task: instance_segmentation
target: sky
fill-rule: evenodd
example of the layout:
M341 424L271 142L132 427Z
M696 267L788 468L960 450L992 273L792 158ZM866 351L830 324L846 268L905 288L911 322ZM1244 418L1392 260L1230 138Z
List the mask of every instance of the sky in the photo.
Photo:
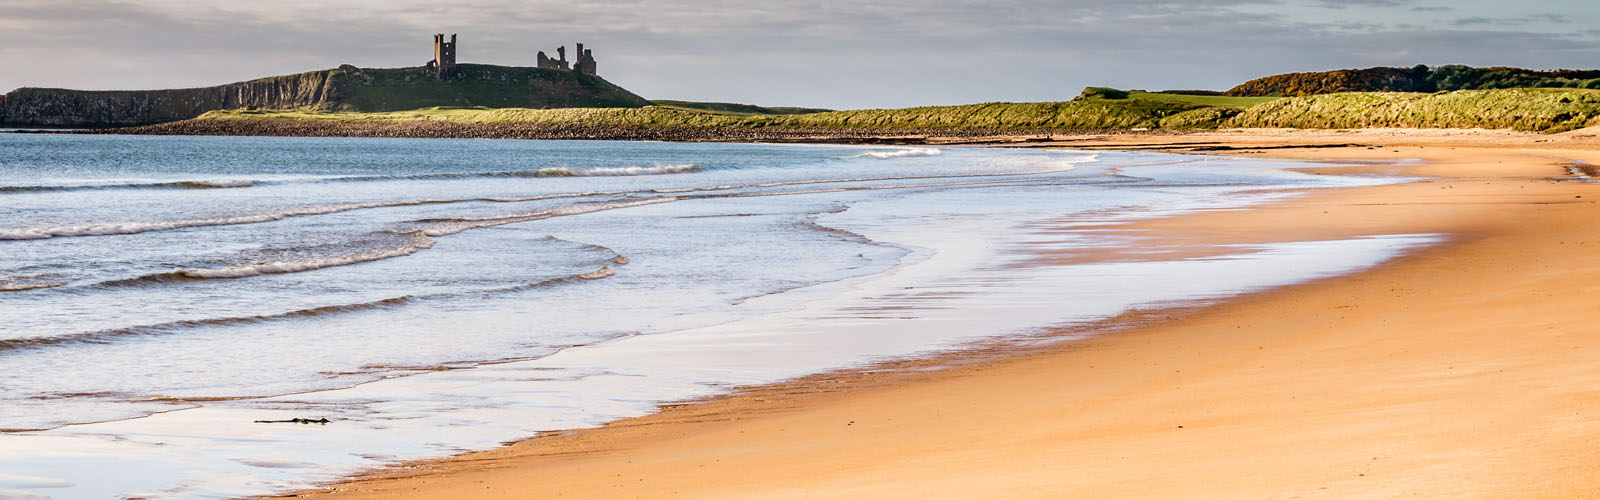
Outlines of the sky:
M0 91L24 86L90 89L144 89L206 86L353 64L362 67L419 66L431 59L432 33L459 33L458 62L533 66L536 53L580 41L593 50L601 76L647 98L715 101L841 109L1070 99L1087 85L1135 89L1226 89L1251 78L1279 73L1361 67L1458 64L1539 68L1600 68L1600 2L1589 0L989 0L779 1L745 0L586 1L438 0L138 0L0 0Z

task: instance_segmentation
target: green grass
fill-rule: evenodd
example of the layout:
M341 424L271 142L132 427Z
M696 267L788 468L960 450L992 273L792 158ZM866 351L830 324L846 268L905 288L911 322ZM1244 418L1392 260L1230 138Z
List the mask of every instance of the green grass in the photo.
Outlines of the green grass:
M1000 102L955 106L938 106L891 109L840 111L782 117L775 125L827 128L944 129L1092 129L1157 128L1162 119L1193 109L1192 105L1141 100L1118 100L1085 99L1063 102L1015 103Z
M332 110L381 112L444 106L476 106L500 108L613 107L641 107L649 105L648 101L599 77L570 71L472 64L457 65L457 72L448 82L437 79L426 68L361 69L356 71L334 70L330 72L329 85L337 89L337 99L328 105Z
M1374 127L1425 128L1473 128L1506 129L1552 133L1600 125L1600 89L1528 89L1469 90L1429 94L1389 92L1370 92L1331 94L1281 99L1250 108L1227 122L1234 127L1302 128L1332 129Z
M1409 93L1351 93L1289 98L1227 98L1166 94L1131 93L1124 99L1081 98L1073 101L1029 103L987 103L970 105L836 111L792 115L731 113L674 107L541 109L470 107L433 107L415 110L370 113L330 112L314 109L212 111L199 118L208 120L443 121L466 123L514 123L596 125L603 126L931 130L944 129L1041 130L1166 129L1212 129L1222 127L1314 128L1406 127L1427 128L1487 128L1556 132L1600 125L1600 90L1572 89L1504 89L1423 94Z
M1276 97L1242 97L1216 96L1139 92L1130 92L1129 98L1191 104L1203 106L1213 106L1228 107L1238 109L1243 109L1280 99Z
M1081 100L1064 102L1022 103L988 103L971 105L839 111L792 115L746 115L658 106L639 108L584 108L546 109L463 107L436 107L405 111L367 113L349 112L328 112L314 109L284 110L233 110L209 112L199 118L211 120L236 119L351 121L407 121L428 120L473 123L514 123L746 128L773 127L861 129L1078 129L1158 128L1162 119L1199 108L1193 105L1142 100Z

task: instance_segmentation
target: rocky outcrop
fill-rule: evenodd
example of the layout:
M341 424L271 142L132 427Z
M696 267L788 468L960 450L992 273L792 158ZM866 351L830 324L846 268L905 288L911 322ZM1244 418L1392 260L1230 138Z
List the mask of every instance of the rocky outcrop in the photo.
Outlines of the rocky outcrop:
M394 111L436 106L476 106L546 108L559 107L644 107L650 102L594 75L529 68L460 64L457 73L448 80L441 80L425 68L364 69L351 66L203 88L135 91L88 91L63 89L21 88L0 97L0 125L91 128L142 125L189 119L211 110L250 108L255 109L292 109L308 107L327 110L356 111Z
M286 109L314 105L336 99L336 91L327 85L330 71L320 71L203 88L137 91L87 91L39 88L22 88L5 95L0 102L0 123L14 125L71 127L95 127L136 125L188 119L210 110L246 108Z

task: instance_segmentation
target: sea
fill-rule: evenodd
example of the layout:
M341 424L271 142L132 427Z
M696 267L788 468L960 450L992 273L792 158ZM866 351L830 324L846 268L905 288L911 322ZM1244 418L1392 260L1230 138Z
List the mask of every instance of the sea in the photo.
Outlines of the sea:
M0 499L229 498L323 486L344 476L408 461L486 449L548 431L588 427L653 412L657 407L826 371L861 367L1100 321L1128 311L1200 303L1364 269L1438 239L1433 235L1373 235L1345 240L1232 245L1206 256L1047 263L1038 256L1141 246L1141 234L1117 227L1128 221L1198 212L1242 210L1316 190L1397 182L1391 178L1331 174L1324 164L1159 153L988 148L569 141L0 134Z

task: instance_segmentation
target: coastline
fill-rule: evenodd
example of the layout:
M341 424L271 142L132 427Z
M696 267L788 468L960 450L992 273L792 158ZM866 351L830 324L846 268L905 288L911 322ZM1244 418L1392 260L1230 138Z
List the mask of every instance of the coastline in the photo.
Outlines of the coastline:
M1582 389L1596 380L1581 369L1594 359L1584 345L1582 291L1600 271L1582 258L1598 231L1583 227L1594 186L1560 180L1571 160L1600 161L1587 138L1534 144L1530 135L1365 132L1352 134L1210 134L1092 138L1062 143L1067 146L1180 150L1216 145L1275 147L1225 151L1253 157L1367 159L1425 158L1422 165L1355 167L1379 175L1418 175L1432 179L1411 184L1332 190L1238 212L1203 213L1126 224L1124 229L1157 233L1158 243L1183 248L1401 233L1443 233L1454 241L1415 252L1367 272L1283 288L1197 309L1135 313L1118 319L1116 332L1064 343L1007 343L869 370L808 377L591 429L547 434L505 448L384 471L307 496L322 498L474 498L546 496L748 496L905 497L937 495L1201 497L1282 496L1479 496L1545 498L1577 493L1596 478L1587 441L1600 427L1583 421L1582 410L1599 401ZM1402 147L1275 148L1323 144L1355 136ZM1525 149L1576 148L1530 156Z
M668 126L587 125L568 123L527 123L416 121L362 121L358 122L271 120L191 120L127 127L54 131L18 131L13 133L74 134L299 137L422 138L479 139L659 141L680 142L754 142L844 144L925 144L932 138L953 138L985 143L1002 136L1006 141L1046 142L1056 132L995 129L952 129L816 128L794 127L755 128Z

